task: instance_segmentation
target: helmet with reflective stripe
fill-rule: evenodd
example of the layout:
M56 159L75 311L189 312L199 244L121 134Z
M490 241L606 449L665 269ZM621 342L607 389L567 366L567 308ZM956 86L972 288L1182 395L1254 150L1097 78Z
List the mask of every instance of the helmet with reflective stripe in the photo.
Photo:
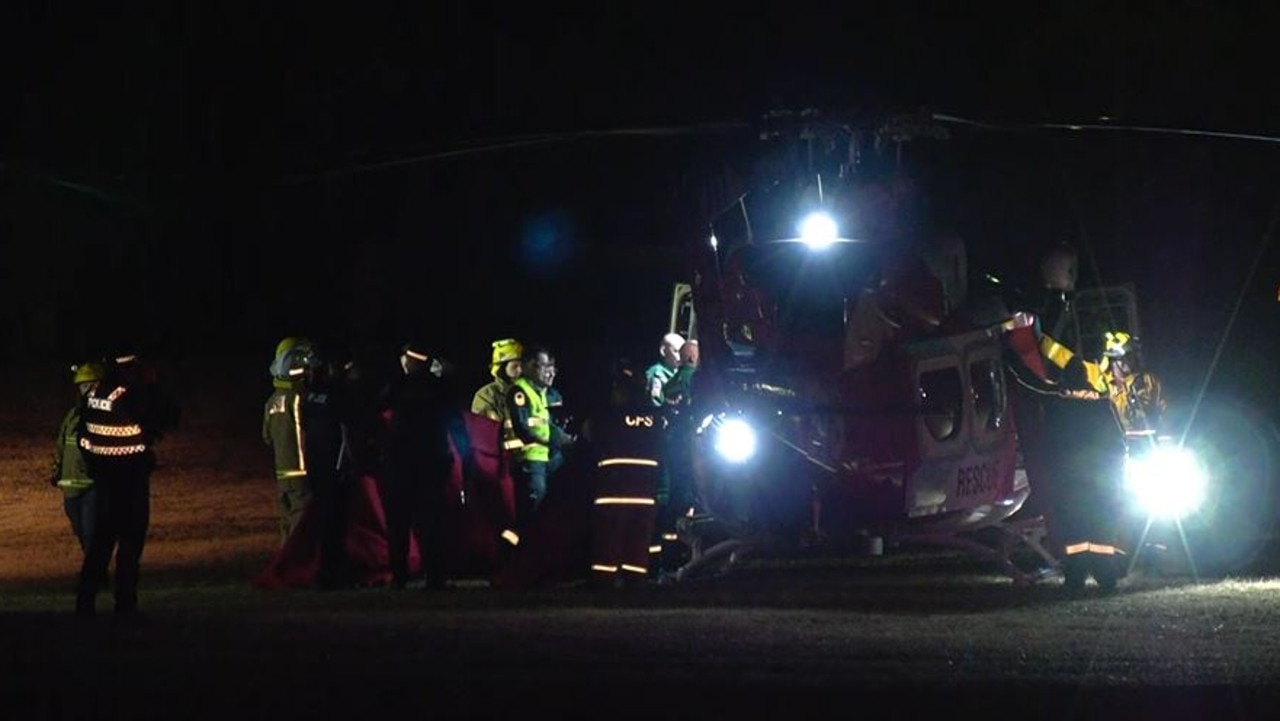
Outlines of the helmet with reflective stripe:
M1136 348L1137 339L1132 337L1129 333L1122 331L1109 332L1105 333L1105 344L1104 355L1113 358L1117 358L1122 357Z
M275 355L269 369L271 376L276 379L288 379L291 375L290 371L295 369L290 363L297 363L291 356L301 347L308 347L312 344L307 339L299 337L286 337L277 346Z

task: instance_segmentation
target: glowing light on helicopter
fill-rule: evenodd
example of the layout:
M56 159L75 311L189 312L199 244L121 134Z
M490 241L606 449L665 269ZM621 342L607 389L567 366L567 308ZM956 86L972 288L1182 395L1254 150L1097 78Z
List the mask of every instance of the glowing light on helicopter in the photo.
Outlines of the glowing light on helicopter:
M838 241L838 227L834 219L829 215L823 212L814 212L809 215L801 222L799 230L800 240L810 247L816 249L824 248Z
M1194 453L1187 449L1176 446L1159 446L1146 454L1126 459L1125 472L1125 483L1134 500L1141 510L1153 517L1179 519L1196 511L1204 500L1207 481L1207 474Z
M719 244L718 239L714 233L712 233L709 239L710 247L714 250L718 249Z
M757 440L755 431L746 421L738 418L724 420L717 428L714 443L715 450L727 461L734 463L741 463L751 458L755 453Z

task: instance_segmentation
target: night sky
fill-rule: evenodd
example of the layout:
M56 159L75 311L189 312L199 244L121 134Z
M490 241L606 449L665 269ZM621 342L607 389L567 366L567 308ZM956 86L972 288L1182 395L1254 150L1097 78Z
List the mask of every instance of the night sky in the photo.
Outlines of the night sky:
M138 342L169 357L210 351L266 355L281 336L299 332L340 338L358 348L381 348L416 334L432 338L462 363L484 365L489 340L511 334L561 348L562 365L596 363L600 354L647 355L665 327L670 283L689 274L682 250L702 240L706 208L727 168L748 178L765 151L749 127L770 110L816 108L828 118L926 110L999 124L1100 123L1280 135L1274 36L1280 8L1228 9L1209 2L933 3L766 4L598 3L586 10L548 3L433 2L322 4L155 2L160 11L52 3L6 9L5 37L10 53L0 193L6 260L0 272L1 359L66 359L88 352L102 341L90 322L112 304L139 309ZM1263 241L1280 197L1280 145L1149 133L956 128L928 154L916 153L936 214L967 240L973 268L1030 287L1041 250L1068 241L1082 252L1082 284L1136 283L1150 360L1187 394L1196 391L1242 298L1215 375L1215 389L1244 395L1276 386L1278 251ZM425 156L538 134L732 123L740 128L673 135L573 136L554 142L412 162Z

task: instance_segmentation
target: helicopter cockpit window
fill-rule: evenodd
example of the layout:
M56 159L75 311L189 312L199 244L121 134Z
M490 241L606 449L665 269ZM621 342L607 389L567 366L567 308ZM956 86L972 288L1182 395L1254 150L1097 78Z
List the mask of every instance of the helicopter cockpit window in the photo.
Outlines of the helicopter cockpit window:
M764 292L776 305L776 322L781 332L817 336L842 337L844 332L845 298L855 297L869 281L874 262L865 246L853 243L840 243L820 249L811 248L799 242L777 241L745 249L741 262L748 283Z
M960 433L963 414L963 389L958 368L951 367L923 372L919 375L918 400L924 424L936 441L945 441Z
M970 382L973 393L975 415L978 426L990 431L997 431L1005 424L1004 411L1006 404L1005 389L1001 367L992 358L973 362L970 367Z

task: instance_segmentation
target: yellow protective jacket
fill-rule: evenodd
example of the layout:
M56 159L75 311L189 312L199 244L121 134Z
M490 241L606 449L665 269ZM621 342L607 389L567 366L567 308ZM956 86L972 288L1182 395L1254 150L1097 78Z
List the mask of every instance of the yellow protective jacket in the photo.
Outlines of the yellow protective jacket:
M275 476L278 481L306 477L307 473L303 451L300 410L302 395L296 384L292 387L278 389L269 396L264 407L262 430L263 441L272 448Z

